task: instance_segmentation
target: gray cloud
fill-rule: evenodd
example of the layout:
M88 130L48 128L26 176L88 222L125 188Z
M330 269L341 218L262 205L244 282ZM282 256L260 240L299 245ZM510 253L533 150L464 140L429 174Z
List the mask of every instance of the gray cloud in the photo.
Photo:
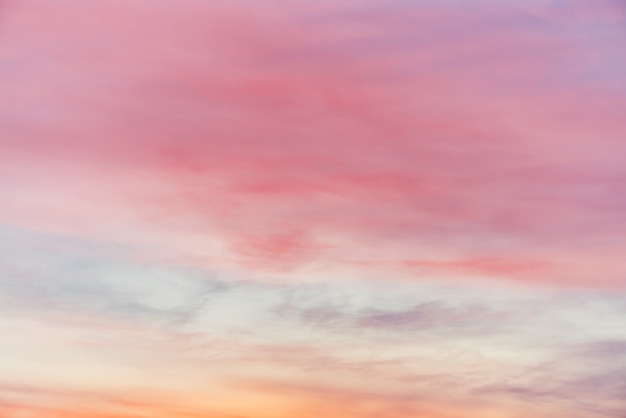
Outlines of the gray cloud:
M49 315L64 313L84 314L156 324L182 324L189 321L207 302L212 295L222 292L234 285L211 277L206 271L201 273L188 269L176 269L165 266L141 264L122 257L105 246L52 236L30 234L3 228L0 232L0 299L5 315L13 312L44 311ZM159 301L163 297L171 299L166 301Z
M580 344L558 347L554 358L542 364L538 364L524 373L513 376L509 376L507 380L494 384L475 388L472 393L478 396L503 396L523 404L540 404L567 410L573 417L611 417L620 418L626 416L626 345L626 340L598 340Z
M409 306L377 306L373 304L366 306L351 305L349 301L345 305L321 302L301 306L288 301L277 306L274 311L279 317L299 321L304 325L316 328L336 329L341 331L364 332L368 331L397 333L414 332L442 333L449 332L469 334L498 333L504 331L519 319L513 310L509 311L484 305L478 302L459 304L450 303L443 300L430 300L414 303Z

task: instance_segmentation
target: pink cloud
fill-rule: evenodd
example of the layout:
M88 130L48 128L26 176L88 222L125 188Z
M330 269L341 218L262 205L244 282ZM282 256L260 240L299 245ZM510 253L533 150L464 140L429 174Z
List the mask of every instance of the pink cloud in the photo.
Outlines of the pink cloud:
M276 8L247 4L223 8L190 1L176 8L168 3L58 1L29 1L12 8L0 47L11 69L2 80L7 93L2 104L0 213L4 222L136 245L149 255L257 271L292 271L307 266L337 265L398 270L404 275L491 276L521 281L619 286L626 264L615 260L624 258L621 185L626 176L622 167L626 126L620 113L626 97L585 64L599 58L592 35L584 42L572 34L589 29L578 13L558 14L560 8L511 10L488 1L470 12L445 4L393 5L368 15L347 7L307 6L292 1ZM497 23L508 16L510 25Z

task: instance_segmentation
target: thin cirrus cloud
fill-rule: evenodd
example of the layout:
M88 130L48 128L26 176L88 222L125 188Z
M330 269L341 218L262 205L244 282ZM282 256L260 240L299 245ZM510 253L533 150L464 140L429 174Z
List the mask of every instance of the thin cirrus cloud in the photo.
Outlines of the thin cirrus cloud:
M594 418L623 415L624 345L624 182L626 79L626 11L619 0L482 0L304 1L106 0L14 0L0 4L0 334L0 416L131 418L146 417L286 418L295 416L468 418L535 417Z

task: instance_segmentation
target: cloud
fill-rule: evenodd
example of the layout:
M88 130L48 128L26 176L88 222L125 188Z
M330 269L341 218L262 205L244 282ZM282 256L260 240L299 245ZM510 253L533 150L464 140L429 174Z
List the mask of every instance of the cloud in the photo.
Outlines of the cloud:
M174 415L186 418L246 418L207 410L201 411L188 410L180 405L170 405L171 400L153 394L140 396L135 399L126 399L105 394L86 391L56 390L43 387L0 384L0 413L9 418L29 417L34 416L45 418L78 418L86 416L97 418L136 418L140 417L163 418Z
M537 365L518 375L496 384L475 389L475 393L496 396L504 396L522 403L536 403L570 410L573 416L621 416L626 409L622 394L626 388L623 383L626 373L625 349L623 340L591 340L583 343L573 344L565 344L555 347L555 357L541 365Z
M1 20L0 136L0 375L11 377L0 388L0 416L129 418L224 416L227 412L251 418L284 418L296 416L459 418L509 416L597 418L623 416L624 370L624 218L626 66L623 9L614 1L452 0L215 2L191 0L28 0L10 3Z
M250 380L238 382L238 386L263 393L268 397L287 398L291 400L279 413L286 414L308 415L323 414L333 417L346 416L373 417L383 415L392 415L398 417L408 417L418 415L435 418L448 418L480 412L475 409L465 408L460 405L453 405L439 404L423 397L419 393L405 394L394 394L342 388L336 384L332 387L324 387L313 385L299 385L273 380L260 381Z
M49 315L69 316L84 315L112 320L155 325L173 323L181 324L191 319L211 295L222 291L227 285L211 277L204 271L182 270L164 266L134 263L120 256L120 248L86 243L82 241L51 235L27 233L9 228L1 228L0 239L2 276L0 282L2 309L9 313L38 313L45 312Z
M353 305L335 306L331 304L308 304L303 306L284 301L275 308L276 315L287 320L295 320L311 328L343 333L348 332L360 334L385 335L389 333L408 334L422 338L451 334L461 336L498 334L506 330L511 325L520 321L520 314L512 309L508 310L485 306L475 303L456 305L437 300L411 304L406 307L377 307L373 304L365 307L358 307Z
M393 414L398 417L421 415L450 418L531 411L536 417L577 416L601 417L619 410L622 370L623 303L616 292L521 290L501 285L459 286L406 282L392 286L382 281L282 282L209 278L202 272L118 262L99 245L81 246L81 241L4 231L0 243L14 243L3 251L2 262L23 259L19 267L37 275L33 281L3 281L1 363L3 375L10 376L0 397L26 414L85 414L89 411L123 417L209 414L218 411L252 417L327 414L364 417ZM126 400L140 405L111 405L97 396ZM65 411L74 399L82 399L88 406L76 405Z
M378 328L417 328L444 327L450 326L455 328L460 327L468 327L485 318L489 313L479 307L464 307L456 309L447 307L444 304L436 302L432 302L415 306L409 310L393 312L377 310L373 310L362 315L357 322L360 326ZM492 319L498 315L492 314Z
M146 253L180 262L273 273L327 269L332 265L385 270L394 264L399 276L484 276L561 285L620 286L623 271L620 185L624 178L621 139L626 130L619 112L625 99L613 81L590 63L616 59L594 48L621 40L619 32L599 34L593 29L602 16L587 20L559 11L570 6L553 3L538 21L535 7L482 2L471 12L455 3L416 2L354 8L354 4L309 6L287 1L282 9L249 4L227 7L191 2L187 5L109 2L33 1L12 9L1 46L16 69L4 78L10 105L3 107L2 219L17 225L133 244Z

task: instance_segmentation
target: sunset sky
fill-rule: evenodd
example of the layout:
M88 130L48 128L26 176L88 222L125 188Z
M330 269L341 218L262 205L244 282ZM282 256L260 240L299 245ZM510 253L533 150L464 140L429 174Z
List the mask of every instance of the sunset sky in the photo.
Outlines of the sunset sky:
M626 418L626 1L620 0L0 0L0 418Z

